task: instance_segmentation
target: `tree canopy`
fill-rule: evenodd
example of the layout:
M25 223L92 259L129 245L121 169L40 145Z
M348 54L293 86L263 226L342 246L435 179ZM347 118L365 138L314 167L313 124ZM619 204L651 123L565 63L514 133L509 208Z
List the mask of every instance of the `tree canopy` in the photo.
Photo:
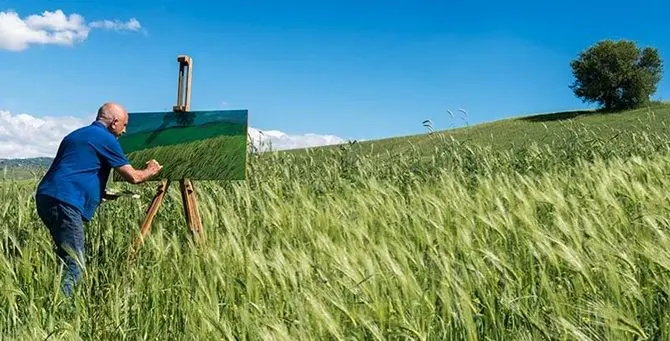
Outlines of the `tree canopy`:
M614 41L610 40L603 40L585 50L570 63L575 81L570 87L576 96L580 98L585 102L598 103L606 109L612 110L629 109L635 108L648 102L651 95L655 93L663 71L663 63L657 49L652 47L638 48L634 42L627 40Z

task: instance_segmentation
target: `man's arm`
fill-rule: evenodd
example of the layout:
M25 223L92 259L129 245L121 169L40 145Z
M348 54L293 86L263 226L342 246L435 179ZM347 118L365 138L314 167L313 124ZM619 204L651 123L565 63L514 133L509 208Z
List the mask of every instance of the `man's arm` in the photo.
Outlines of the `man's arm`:
M154 160L150 160L147 164L146 168L140 170L136 169L129 164L124 165L115 169L125 180L133 184L138 184L143 182L147 180L158 173L163 167Z

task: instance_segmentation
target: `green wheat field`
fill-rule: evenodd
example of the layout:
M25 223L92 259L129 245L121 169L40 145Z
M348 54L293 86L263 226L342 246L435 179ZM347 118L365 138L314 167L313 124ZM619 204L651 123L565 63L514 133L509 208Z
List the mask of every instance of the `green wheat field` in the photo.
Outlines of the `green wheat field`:
M36 216L32 195L36 180L0 181L0 340L670 340L670 139L664 126L670 118L670 107L664 106L610 116L596 115L544 122L514 120L403 139L350 144L302 151L249 154L247 181L219 182L195 181L206 237L204 245L194 244L186 228L178 188L172 187L136 260L128 261L128 253L155 189L155 183L140 186L142 200L121 199L103 204L87 229L87 274L71 302L60 295L58 269L47 232Z

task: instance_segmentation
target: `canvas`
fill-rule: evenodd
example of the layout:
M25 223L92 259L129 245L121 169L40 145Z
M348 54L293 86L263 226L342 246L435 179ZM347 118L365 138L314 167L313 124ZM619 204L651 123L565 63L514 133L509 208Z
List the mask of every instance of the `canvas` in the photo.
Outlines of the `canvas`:
M130 113L126 133L118 139L122 147L134 168L144 168L147 161L155 158L163 167L162 171L151 180L167 179L176 180L187 178L193 180L244 180L246 176L247 144L248 110L221 110L217 111L163 112Z

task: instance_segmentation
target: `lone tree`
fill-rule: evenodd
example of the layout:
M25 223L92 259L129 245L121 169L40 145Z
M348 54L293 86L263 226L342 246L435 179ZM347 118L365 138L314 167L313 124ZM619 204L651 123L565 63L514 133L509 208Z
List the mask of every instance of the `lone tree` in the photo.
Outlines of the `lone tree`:
M583 102L596 102L608 110L633 109L648 102L651 95L656 92L658 83L661 79L663 63L656 48L647 47L640 50L633 41L624 40L618 41L604 40L580 53L579 57L570 63L576 81L570 86L576 96L581 98Z

